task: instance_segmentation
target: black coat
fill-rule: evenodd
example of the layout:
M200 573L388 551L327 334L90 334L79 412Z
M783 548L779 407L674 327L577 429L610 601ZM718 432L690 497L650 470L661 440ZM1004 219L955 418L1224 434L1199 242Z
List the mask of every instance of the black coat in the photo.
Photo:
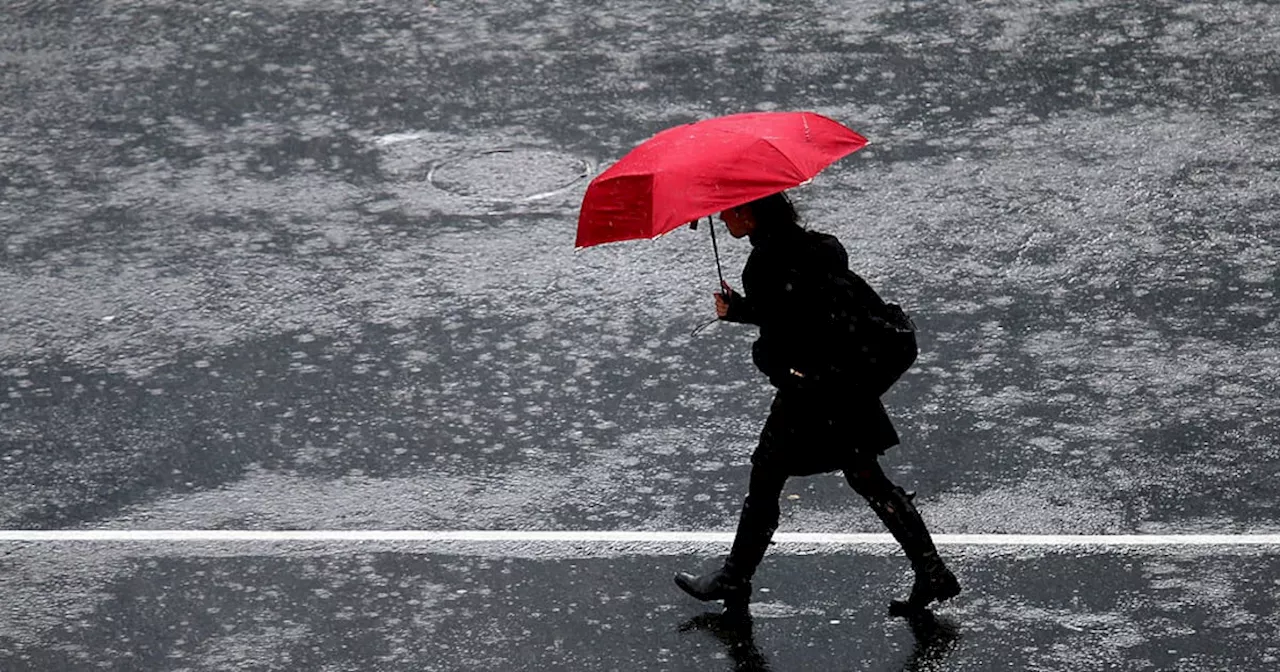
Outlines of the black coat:
M731 295L726 320L757 325L761 331L752 348L753 362L778 390L753 463L772 462L796 476L843 468L859 455L880 454L900 441L898 435L879 398L860 392L856 379L822 379L820 372L827 370L834 351L820 340L818 324L830 303L823 275L847 270L849 257L840 242L834 237L793 226L752 233L752 251L742 273L743 294Z

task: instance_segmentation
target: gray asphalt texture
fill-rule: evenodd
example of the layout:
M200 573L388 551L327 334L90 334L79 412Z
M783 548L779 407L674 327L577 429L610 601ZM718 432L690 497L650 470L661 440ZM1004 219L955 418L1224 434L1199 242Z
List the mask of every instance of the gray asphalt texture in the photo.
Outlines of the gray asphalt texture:
M1273 2L561 2L8 0L0 37L0 529L307 529L732 530L770 389L748 361L752 330L725 324L691 335L712 313L715 270L706 231L573 251L577 207L589 178L659 129L701 118L750 110L814 109L866 134L872 144L794 192L806 224L842 238L854 268L910 311L921 329L921 361L884 399L905 441L883 460L889 474L911 490L935 533L1280 533L1280 6ZM672 570L709 568L723 548L654 549L215 546L11 543L0 547L0 670L444 670L479 669L1268 670L1280 659L1276 550L947 549L969 590L917 628L884 614L884 600L904 588L906 561L875 547L769 555L750 639L674 590ZM878 522L836 475L792 481L783 501L783 531L881 532ZM721 241L733 285L749 246Z

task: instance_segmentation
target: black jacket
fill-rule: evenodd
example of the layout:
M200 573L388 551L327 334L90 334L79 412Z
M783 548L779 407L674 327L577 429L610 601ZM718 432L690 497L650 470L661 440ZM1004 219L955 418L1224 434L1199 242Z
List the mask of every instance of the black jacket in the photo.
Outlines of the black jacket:
M754 363L780 390L804 381L813 382L831 368L839 346L829 341L829 323L823 318L831 306L825 277L848 270L848 256L840 242L833 236L792 226L751 234L753 249L742 274L743 293L730 297L727 321L754 324L760 328L760 334L752 349Z
M880 454L900 440L878 396L859 392L857 381L829 374L838 344L823 341L823 314L830 309L829 285L823 278L848 269L848 254L835 237L794 226L751 235L753 248L742 274L743 294L732 294L725 320L757 325L761 331L752 348L753 361L778 390L760 446L753 457L753 462L772 462L795 476L844 468L857 453Z

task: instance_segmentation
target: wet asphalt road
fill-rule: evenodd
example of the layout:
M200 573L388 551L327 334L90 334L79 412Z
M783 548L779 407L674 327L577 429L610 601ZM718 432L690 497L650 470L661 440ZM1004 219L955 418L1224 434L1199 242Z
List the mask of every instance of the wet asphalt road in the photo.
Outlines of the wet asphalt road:
M346 546L281 553L248 546L135 555L126 547L65 548L92 552L94 559L62 557L28 580L43 587L59 610L12 626L6 669L273 670L819 670L1265 670L1280 658L1275 629L1280 561L1275 553L1190 554L1156 550L1142 553L953 553L957 566L977 593L939 611L932 621L908 621L884 616L882 593L903 581L902 560L885 552L793 555L769 558L761 567L751 622L744 627L674 596L667 575L672 563L697 564L711 548L673 556L621 552L594 558L560 548L544 556L510 548L460 556Z
M935 531L954 533L1255 533L1280 531L1280 330L1276 294L1280 289L1280 7L1274 3L1072 2L594 3L8 1L0 39L0 528L731 530L769 390L749 363L750 330L726 325L689 335L710 313L716 277L704 231L573 252L574 217L587 178L659 129L700 118L753 109L812 109L848 123L873 143L795 193L808 225L840 235L856 269L912 312L922 330L922 361L885 399L905 441L883 463L918 499ZM710 634L677 632L699 610L668 584L671 569L704 563L723 549L487 554L427 548L247 548L9 544L0 550L0 670L409 669L744 669ZM839 554L770 556L761 580L779 596L756 615L755 648L776 669L1270 669L1278 652L1276 553L1088 551L1012 558L973 548L957 555L970 592L943 610L959 637L915 664L908 627L881 614L905 562L856 548ZM782 505L786 531L881 531L837 477L794 480ZM739 242L721 250L734 277L748 250Z

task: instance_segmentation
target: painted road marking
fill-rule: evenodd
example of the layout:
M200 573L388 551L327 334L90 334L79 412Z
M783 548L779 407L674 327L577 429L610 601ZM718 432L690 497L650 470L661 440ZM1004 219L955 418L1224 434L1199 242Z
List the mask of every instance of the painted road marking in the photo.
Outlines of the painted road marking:
M0 530L0 542L349 542L558 543L729 544L734 535L730 532L666 531L530 531L508 530L148 530L103 529L99 530ZM1280 546L1280 534L1131 534L1097 535L977 534L938 534L933 537L937 545L960 546L1011 546L1022 547L1077 546L1132 547L1137 546ZM821 545L896 545L890 534L832 533L776 533L773 539L780 544Z

